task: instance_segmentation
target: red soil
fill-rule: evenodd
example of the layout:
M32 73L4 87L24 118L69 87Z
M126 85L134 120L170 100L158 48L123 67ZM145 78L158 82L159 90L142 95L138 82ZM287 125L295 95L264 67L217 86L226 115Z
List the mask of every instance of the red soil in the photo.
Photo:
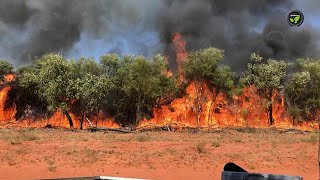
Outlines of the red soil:
M62 130L16 130L0 129L0 179L30 179L87 176L111 176L165 180L192 179L220 179L222 169L225 163L232 161L251 172L257 172L296 175L303 176L305 180L313 180L318 178L317 159L317 133L290 134L271 131L267 132L243 133L233 130L227 130L217 133L179 133L155 132L126 134L79 131L74 132Z

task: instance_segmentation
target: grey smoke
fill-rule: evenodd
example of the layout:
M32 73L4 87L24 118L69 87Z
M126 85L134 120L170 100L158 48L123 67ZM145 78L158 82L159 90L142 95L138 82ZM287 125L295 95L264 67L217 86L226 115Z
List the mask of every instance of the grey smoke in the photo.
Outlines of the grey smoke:
M159 19L160 22L158 27L165 43L170 44L170 38L174 32L182 32L187 41L189 51L210 46L214 46L225 50L226 57L225 62L231 66L234 70L239 71L244 70L249 60L249 54L254 51L259 51L261 55L267 58L282 58L290 60L298 57L318 55L317 46L315 42L317 42L316 33L318 32L309 27L307 22L298 28L290 27L287 22L286 17L287 13L295 7L295 3L291 1L253 0L240 1L226 0L222 1L216 0L205 0L201 1L183 0L178 1L167 1L168 8ZM171 53L172 47L168 46L167 51Z
M314 56L319 55L319 27L313 27L307 16L316 14L316 0L303 2L283 0L245 0L241 1L225 0L151 0L92 0L88 1L64 0L0 0L0 57L9 59L16 65L30 63L34 58L48 52L60 52L71 58L77 58L81 56L92 56L97 58L101 55L109 52L123 54L142 54L148 56L158 53L163 53L169 57L171 67L175 67L174 47L171 41L173 33L181 32L187 41L187 50L194 50L211 46L225 49L225 62L237 71L243 71L249 59L249 54L254 51L258 51L265 57L283 58L289 60L303 56ZM300 8L305 14L305 23L299 28L290 27L286 21L286 14L292 9Z
M127 0L119 1L113 1L93 0L87 1L65 0L2 0L0 3L0 57L9 59L17 65L31 62L36 57L48 52L60 52L70 57L83 55L84 56L96 56L109 52L117 52L123 54L141 54L150 55L162 49L160 41L152 23L158 13L156 8L158 3L146 0L134 1Z

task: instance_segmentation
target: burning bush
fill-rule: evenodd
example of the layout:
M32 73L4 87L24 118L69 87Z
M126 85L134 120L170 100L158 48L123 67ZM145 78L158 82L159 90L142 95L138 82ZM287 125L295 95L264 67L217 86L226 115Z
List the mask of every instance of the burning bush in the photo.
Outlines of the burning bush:
M164 73L168 71L167 63L162 56L155 56L151 59L148 59L142 56L133 57L129 56L123 57L122 59L114 55L105 55L101 59L103 67L111 79L114 85L110 93L107 97L108 102L110 102L109 109L114 117L121 122L126 123L137 124L144 118L150 118L152 115L152 111L153 107L162 105L163 103L167 103L176 96L177 89L178 91L174 76L168 76Z
M267 101L268 117L270 125L274 124L273 111L273 104L274 94L283 88L283 82L286 75L286 70L288 65L285 61L279 60L270 59L265 63L262 62L263 58L257 53L253 53L251 56L251 61L248 65L248 68L241 80L244 83L248 85L254 85L258 91L259 94L264 97Z
M115 54L107 54L101 57L99 63L93 59L81 58L77 60L69 60L59 54L46 54L36 60L34 64L20 68L16 71L17 79L12 82L8 82L15 79L15 75L7 75L0 88L0 121L8 121L14 119L24 118L30 113L35 123L45 119L53 123L65 126L82 128L94 124L88 119L95 120L95 125L100 124L104 126L120 126L113 123L136 125L140 127L164 126L170 131L172 126L180 128L186 126L198 127L239 126L266 127L273 124L279 126L292 127L293 118L289 116L284 106L285 103L290 112L294 112L295 117L315 120L316 115L320 108L319 92L320 71L318 59L297 60L298 70L290 76L290 81L286 83L285 92L283 89L288 63L281 61L270 59L265 62L258 54L253 53L247 70L241 78L235 78L236 74L227 66L222 64L225 51L215 48L209 48L186 53L183 40L181 35L176 34L173 41L177 47L178 74L173 75L168 68L167 59L159 55L149 58L142 56L127 56L121 57ZM3 61L0 67L3 74L11 73L13 67ZM242 94L233 93L242 87ZM36 116L37 112L46 116Z
M162 56L156 56L151 60L141 56L134 57L128 56L121 59L115 55L106 55L101 58L101 62L99 65L94 59L86 59L82 58L76 61L66 59L59 54L47 54L36 60L33 66L26 68L19 73L19 85L28 91L35 92L38 97L46 102L50 111L62 110L68 119L70 127L74 125L72 117L69 112L72 111L76 116L80 116L80 127L82 130L82 125L85 118L96 113L104 107L107 107L108 112L118 119L135 124L144 117L150 117L152 108L158 103L165 102L166 98L173 97L176 91L175 78L166 76L164 73L168 68Z

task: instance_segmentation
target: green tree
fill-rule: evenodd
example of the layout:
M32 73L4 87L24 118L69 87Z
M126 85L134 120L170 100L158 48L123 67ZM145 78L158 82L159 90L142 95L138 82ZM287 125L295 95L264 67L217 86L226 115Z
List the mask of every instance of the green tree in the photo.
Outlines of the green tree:
M263 64L263 58L257 53L252 53L251 56L251 62L248 64L247 69L242 78L241 82L247 85L254 85L261 96L267 99L267 108L269 124L272 125L274 122L272 106L273 102L272 103L272 98L275 92L275 91L283 89L283 82L286 76L286 70L289 64L282 60L269 59Z
M72 77L71 70L72 66L64 57L59 54L55 54L44 54L41 58L37 59L33 68L25 71L21 73L19 79L21 86L28 88L35 88L38 96L42 99L48 103L49 110L53 111L59 109L63 111L68 119L70 127L73 127L73 122L71 117L69 113L69 106L71 102L72 97L68 91L69 84Z
M229 66L223 65L218 64L223 60L224 54L223 50L215 48L208 48L206 49L200 50L192 52L188 55L188 59L183 63L183 73L185 77L188 81L191 81L195 82L196 86L195 88L196 92L195 107L197 115L197 125L200 121L200 113L202 108L201 105L203 101L207 98L203 96L203 91L202 82L206 83L214 88L217 95L221 92L226 92L224 93L230 94L232 89L234 85L234 74ZM210 118L208 115L208 122ZM213 105L211 103L210 107Z
M153 107L176 94L177 90L174 77L167 77L164 72L167 70L167 64L163 57L158 55L154 57L150 60L142 56L131 57L133 56L127 56L120 58L116 55L109 55L111 54L101 57L101 64L102 64L104 73L109 76L114 84L115 85L109 98L109 102L112 102L112 108L117 119L128 121L133 124L137 124L143 117L150 117Z
M109 77L113 77L115 76L120 65L120 61L121 61L120 57L116 54L107 54L105 55L100 57L100 63L102 67L102 71Z
M0 60L0 80L3 80L4 76L8 74L12 73L13 69L12 63L11 65L9 62L8 62L4 60Z
M112 84L109 77L103 74L102 67L93 59L89 59L81 58L77 61L71 61L72 66L71 70L71 74L72 78L70 81L68 88L68 96L77 101L77 105L80 110L81 114L80 129L84 128L83 127L83 123L84 119L88 113L91 114L97 112L102 105L104 101L104 99L107 95L112 86Z
M19 74L19 81L22 87L34 90L39 97L47 102L49 110L53 111L60 109L64 112L69 121L70 127L73 127L73 121L68 111L74 110L73 103L77 107L75 111L76 113L81 114L80 129L82 129L84 119L88 114L92 114L98 111L107 95L109 90L112 86L111 82L108 76L104 74L102 65L96 63L94 59L89 59L81 58L77 61L73 60L68 61L59 54L47 54L36 60L34 67L30 68L23 68Z
M285 87L286 96L288 101L289 106L288 107L289 111L294 118L301 118L301 117L306 119L315 118L316 113L320 108L320 58L303 58L296 61L297 68L297 72L291 74L289 79Z
M226 65L218 65L223 60L224 54L223 50L215 48L208 48L206 49L200 50L192 52L188 55L188 59L183 64L183 72L186 79L190 81L194 81L199 82L203 81L214 87L217 93L221 91L228 92L233 88L234 84L234 79L235 73L231 71L230 67Z

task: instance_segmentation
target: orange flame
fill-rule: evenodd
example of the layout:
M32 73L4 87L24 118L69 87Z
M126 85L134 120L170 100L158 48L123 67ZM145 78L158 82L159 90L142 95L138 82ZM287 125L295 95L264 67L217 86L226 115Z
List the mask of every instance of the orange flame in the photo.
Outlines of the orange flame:
M50 118L46 119L38 119L26 118L22 120L17 121L15 118L16 111L16 107L15 103L12 107L5 107L6 102L8 97L8 94L12 88L11 85L5 83L15 81L16 75L14 74L9 74L4 77L4 82L0 82L3 87L0 90L0 121L2 127L6 126L25 127L43 127L49 125L63 127L69 127L69 123L65 115L59 111L55 112ZM101 113L88 120L84 120L83 124L83 128L87 128L91 126L102 127L115 128L119 128L120 126L114 122L114 119L110 117L104 117ZM75 129L80 127L80 119L73 114L70 114L73 121ZM75 102L75 100L71 98L70 102L71 104Z
M175 33L172 40L174 44L176 51L176 59L178 68L178 72L180 76L180 82L182 82L184 78L183 77L182 69L181 66L183 62L187 59L186 42L183 37L180 33Z
M187 57L187 52L185 48L186 44L186 42L183 37L180 33L175 33L172 40L175 46L176 50L176 56L178 63L184 61Z
M7 100L9 91L11 90L11 87L6 85L5 83L11 82L15 80L16 76L13 74L9 74L4 76L4 82L0 82L0 84L2 87L0 86L0 122L10 121L14 119L15 117L16 112L16 108L15 104L11 107L5 107L5 104Z
M69 123L67 117L60 111L56 111L50 118L46 119L34 119L30 118L21 120L14 126L23 127L44 127L48 125L49 125L57 127L61 127L70 128ZM83 124L83 128L86 129L92 126L95 127L119 128L120 126L119 125L115 123L113 118L101 118L99 115L92 118L90 118L89 122L88 120L84 120ZM80 119L76 116L74 114L70 113L70 115L73 121L74 128L80 128Z
M154 108L153 113L154 117L149 120L145 119L140 122L137 128L146 128L154 126L172 126L177 128L190 127L205 127L209 128L222 127L246 127L265 128L270 127L268 123L268 117L266 111L267 104L265 100L257 94L255 87L247 87L243 89L243 94L239 96L235 96L228 100L225 94L221 93L216 94L215 89L211 89L203 82L191 82L186 89L186 96L175 99L169 104ZM23 127L43 127L49 124L53 126L65 127L69 127L68 121L65 115L60 111L55 112L51 118L35 119L29 118L17 121L15 118L16 108L15 104L11 107L4 107L11 88L10 84L5 83L15 81L15 74L10 74L5 76L4 83L0 83L3 87L0 90L0 127L10 126ZM315 130L317 127L317 121L301 122L294 125L294 121L287 113L284 106L284 95L275 91L273 98L273 116L275 121L273 126L279 128L292 128L304 130ZM87 128L91 126L117 128L121 126L115 123L114 118L106 116L101 112L95 116L90 118L90 122L84 119L83 128ZM182 73L180 68L181 62L187 58L187 53L185 49L186 44L181 35L178 33L173 36L173 41L176 46L177 56L177 60L180 74ZM70 114L73 120L74 128L80 128L80 119L73 114ZM172 75L170 71L165 72L168 76ZM71 100L71 104L74 103L75 100Z
M7 86L0 90L0 122L10 121L14 119L15 117L16 112L16 108L15 105L12 107L7 108L5 107L5 103L8 97L8 93L11 89L11 87Z
M268 117L266 111L266 101L260 96L256 92L254 87L245 87L242 96L235 96L230 100L228 102L226 95L221 93L216 94L214 90L210 90L205 83L193 82L189 84L186 90L186 97L175 99L171 104L162 106L162 107L153 109L154 118L149 120L145 119L139 124L138 128L146 128L155 126L157 127L169 125L176 128L191 127L207 127L211 128L224 127L245 127L266 128L270 127L268 123ZM284 129L292 128L304 130L315 130L317 126L316 121L303 122L293 126L293 120L285 110L281 100L284 97L277 94L274 98L273 110L273 116L275 120L273 127L280 128L286 128ZM280 99L279 101L275 99Z
M260 128L265 128L269 127L268 121L266 101L262 97L257 94L255 87L245 87L242 95L238 97L234 96L230 102L227 98L226 95L221 93L217 94L214 89L210 89L204 82L191 82L186 89L186 96L181 98L177 98L168 105L154 108L153 113L154 117L149 120L145 119L138 124L138 128L145 128L155 126L165 126L170 125L176 128L185 127L244 127L246 126ZM278 128L295 128L305 130L312 130L316 128L317 124L315 121L309 122L304 122L294 126L293 121L285 110L284 103L284 95L280 95L276 92L273 98L275 102L273 104L273 116L275 120L274 126ZM173 37L173 42L176 48L176 54L179 74L182 82L183 79L181 65L181 64L187 57L187 53L185 49L186 42L180 33L176 33Z
M5 75L4 80L6 82L10 82L15 81L16 77L16 75L14 74L7 74L9 75Z

